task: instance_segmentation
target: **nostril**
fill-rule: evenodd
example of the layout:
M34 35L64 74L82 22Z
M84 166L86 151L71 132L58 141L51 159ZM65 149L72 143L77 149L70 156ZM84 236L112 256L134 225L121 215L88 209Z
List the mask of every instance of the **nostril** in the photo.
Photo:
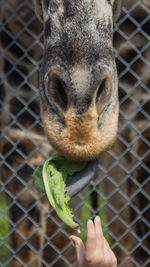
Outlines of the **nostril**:
M54 102L58 104L63 110L66 110L68 106L68 100L67 95L64 88L65 86L63 82L57 77L53 77L51 80L50 85L50 93L53 98Z
M103 93L105 93L105 92L107 88L107 80L105 77L100 84L97 92L96 101L96 105L98 103L100 98L102 97Z

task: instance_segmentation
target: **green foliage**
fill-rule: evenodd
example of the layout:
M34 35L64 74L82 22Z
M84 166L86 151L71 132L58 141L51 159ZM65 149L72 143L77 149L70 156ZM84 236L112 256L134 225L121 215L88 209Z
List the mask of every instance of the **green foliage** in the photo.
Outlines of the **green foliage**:
M91 205L91 199L90 194L88 195L88 194L90 191L90 185L89 185L83 190L83 194L84 196L89 195L86 198L84 204L81 209L80 215L80 219L82 223L81 228L82 231L81 232L79 235L79 236L82 240L84 243L85 245L86 239L86 222L92 217L92 213L90 209Z
M39 192L43 192L45 191L44 184L42 177L42 171L44 163L43 165L43 163L39 165L35 170L32 175L32 177L34 180L34 184L36 188Z
M104 236L108 243L110 244L110 238L108 230L109 230L107 226L107 216L105 207L104 202L104 200L102 196L101 197L101 193L98 198L98 205L100 208L98 212L99 217L100 215L101 221L104 223L102 224L103 232ZM99 187L99 192L102 193L102 189L100 184Z
M6 245L10 245L9 230L8 216L7 205L6 199L4 195L4 194L1 193L0 196L0 264L4 264L10 257L10 252ZM6 267L10 266L8 264L4 266L8 266Z
M92 218L92 212L90 208L92 206L91 202L90 191L90 185L89 185L84 189L83 194L85 196L87 196L85 200L84 204L81 209L80 215L80 219L82 223L81 228L82 230L79 236L85 244L86 240L86 223L88 220L88 219ZM102 227L104 236L109 244L110 244L110 239L108 231L108 228L106 227L107 223L107 219L106 210L104 204L104 200L103 198L100 193L98 197L98 207L100 207L97 213L100 217L102 222ZM97 188L97 189L101 194L102 192L102 190L100 184Z
M76 172L78 172L85 168L86 164L86 162L77 162L69 160L59 155L54 155L47 160L38 167L34 172L32 176L34 180L35 185L38 191L44 191L44 186L48 198L50 202L50 203L55 210L59 217L68 225L72 228L77 229L79 229L79 225L75 222L73 220L72 210L68 205L70 198L66 193L66 186L65 182L67 178L68 175L72 175Z

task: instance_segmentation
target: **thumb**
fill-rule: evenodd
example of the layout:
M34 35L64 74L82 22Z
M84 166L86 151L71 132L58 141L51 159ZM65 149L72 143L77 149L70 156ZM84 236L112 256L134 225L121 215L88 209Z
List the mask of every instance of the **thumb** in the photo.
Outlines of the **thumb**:
M70 238L74 243L76 247L77 260L80 267L81 265L82 267L82 263L84 255L85 249L84 245L82 241L79 237L74 236L70 236Z

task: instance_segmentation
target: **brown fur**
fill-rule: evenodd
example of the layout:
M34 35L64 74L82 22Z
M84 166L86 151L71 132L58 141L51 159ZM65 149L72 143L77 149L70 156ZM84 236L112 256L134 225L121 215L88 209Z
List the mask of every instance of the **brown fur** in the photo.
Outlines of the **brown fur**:
M101 155L99 154L109 148L113 143L115 141L118 127L117 118L118 120L118 107L116 103L115 109L111 109L105 114L106 118L103 127L98 128L97 124L98 120L98 115L97 111L90 107L86 113L81 115L74 114L74 110L71 108L64 114L67 125L66 128L62 129L60 134L58 127L55 123L51 124L49 118L43 118L43 122L46 130L47 130L47 135L54 148L62 154L67 157L74 159L86 160L87 159L94 159L96 154ZM110 130L111 134L108 134Z

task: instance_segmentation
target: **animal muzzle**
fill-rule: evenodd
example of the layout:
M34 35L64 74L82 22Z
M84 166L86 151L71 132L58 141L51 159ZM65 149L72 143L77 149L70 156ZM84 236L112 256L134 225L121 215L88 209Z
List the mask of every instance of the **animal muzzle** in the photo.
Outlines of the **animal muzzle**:
M69 159L78 160L92 160L98 158L101 152L105 151L113 144L116 137L118 125L118 109L117 84L112 78L112 74L108 70L104 72L101 80L97 85L95 90L85 89L79 94L77 90L67 90L65 83L57 74L51 76L48 85L48 92L47 96L48 106L45 110L43 107L41 112L43 124L49 140L55 150Z

